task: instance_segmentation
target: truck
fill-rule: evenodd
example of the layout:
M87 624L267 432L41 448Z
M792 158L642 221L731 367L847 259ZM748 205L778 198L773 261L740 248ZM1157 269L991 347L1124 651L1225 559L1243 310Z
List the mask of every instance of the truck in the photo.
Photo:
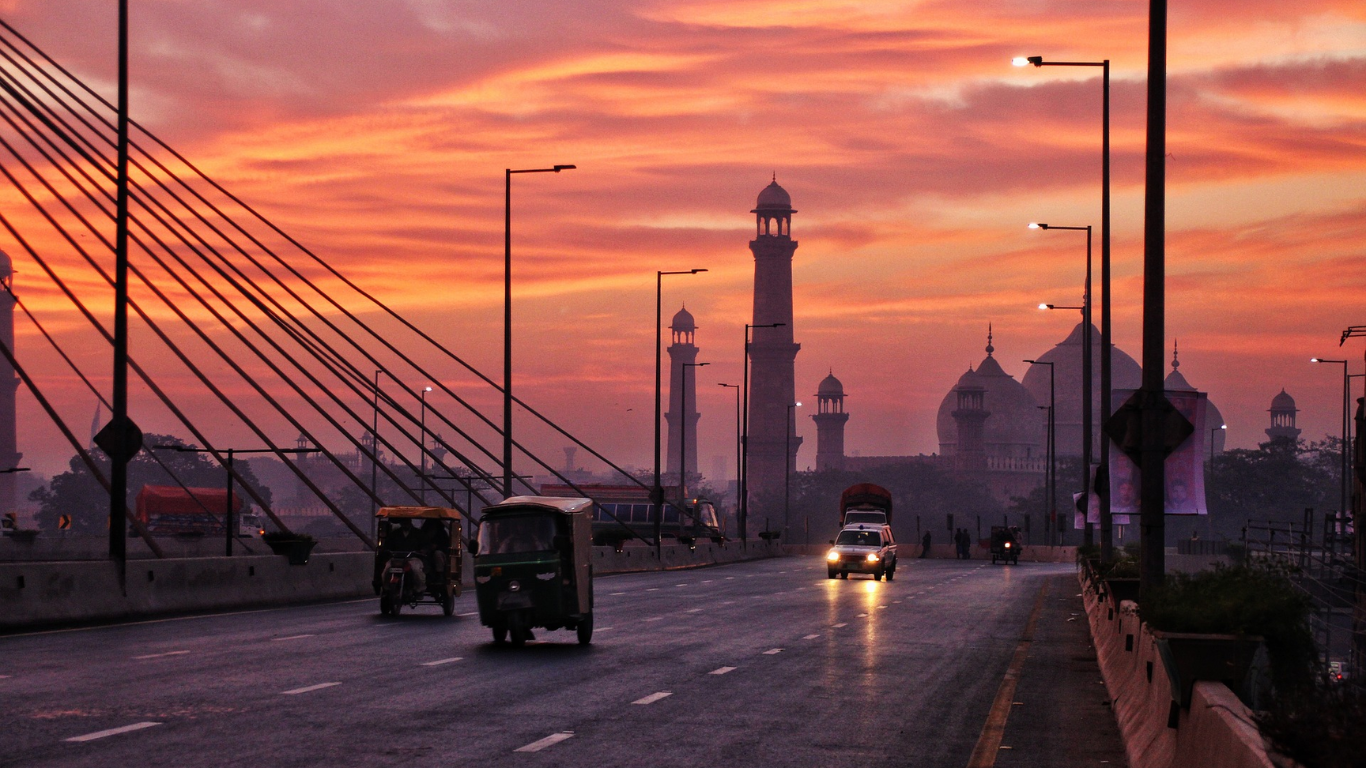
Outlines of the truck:
M860 483L851 486L842 493L840 501L840 527L859 523L889 525L892 521L892 494L883 487L870 483Z
M196 487L185 489L177 486L145 485L136 497L135 516L153 535L204 534L202 535L224 534L224 518L228 501L226 489ZM253 516L243 515L244 500L234 492L232 500L234 519L239 525L239 535L255 535L260 521Z

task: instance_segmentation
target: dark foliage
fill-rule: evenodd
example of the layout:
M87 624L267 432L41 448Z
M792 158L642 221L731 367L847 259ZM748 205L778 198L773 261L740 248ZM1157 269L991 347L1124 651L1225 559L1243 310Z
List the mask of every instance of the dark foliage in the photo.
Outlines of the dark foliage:
M1242 528L1249 519L1301 522L1304 509L1311 508L1323 514L1340 506L1339 480L1341 439L1330 437L1321 442L1286 442L1264 443L1254 450L1236 449L1218 455L1206 476L1206 496L1216 538L1240 540ZM1182 523L1169 520L1167 530L1174 536L1189 536Z
M1267 711L1258 714L1257 719L1261 732L1277 752L1293 759L1304 768L1360 768L1366 761L1362 748L1362 735L1366 733L1366 689L1320 678L1312 685L1276 696Z

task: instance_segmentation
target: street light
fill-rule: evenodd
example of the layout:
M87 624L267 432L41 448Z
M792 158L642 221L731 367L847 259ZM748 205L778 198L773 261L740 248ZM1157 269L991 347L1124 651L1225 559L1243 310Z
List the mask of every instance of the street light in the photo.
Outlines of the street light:
M1048 497L1045 511L1048 516L1046 531L1051 528L1052 532L1049 539L1049 544L1053 544L1052 537L1059 535L1056 510L1055 467L1055 376L1054 363L1034 360L1023 360L1030 365L1045 365L1049 367L1050 383L1050 403L1048 407L1047 446L1046 492Z
M736 398L736 446L737 475L736 480L737 498L736 510L738 519L740 477L742 457L741 459L741 410L740 405L741 385L735 385L722 383L718 383L718 386L734 389Z
M1209 472L1212 480L1215 467L1215 438L1218 432L1227 429L1226 423L1211 429L1210 444L1210 461ZM1212 541L1214 536L1212 522L1212 514L1207 509L1207 539Z
M1102 118L1101 301L1101 341L1100 388L1102 393L1100 419L1102 425L1107 424L1111 416L1112 400L1111 259L1111 176L1110 129L1110 61L1106 59L1097 62L1045 61L1042 56L1015 57L1012 62L1016 66L1100 67L1102 73L1103 111ZM1101 553L1103 562L1110 562L1112 546L1112 524L1109 486L1108 481L1100 486ZM1101 439L1099 474L1108 479L1110 448L1108 439ZM1090 291L1088 286L1088 304Z
M256 449L230 449L217 449L226 455L227 485L226 510L224 523L225 531L225 554L229 557L233 556L234 525L233 492L233 478L234 456L241 453L252 454L270 453L279 455L290 454L294 455L320 452L321 448L278 448ZM180 445L156 445L153 449L170 450L185 453L214 453L215 449L205 448L196 448Z
M794 462L791 454L790 443L795 420L793 416L794 409L802 406L800 402L788 404L786 412L787 421L785 425L785 488L784 513L783 542L789 541L790 516L790 478L791 466Z
M747 548L748 483L748 426L749 364L751 339L750 330L760 328L774 328L785 327L786 323L778 322L777 323L753 325L745 324L743 371L743 420L741 442L741 474L738 485L739 499L738 527L743 546Z
M425 413L426 409L425 400L425 395L433 390L432 386L427 386L421 392L420 396L421 408L419 453L421 462L419 475L421 480L420 491L421 503L425 506L426 485L425 464L427 434L425 428Z
M505 274L504 319L503 433L504 497L512 496L513 471L512 360L512 347L511 240L511 178L513 174L558 172L575 169L576 165L556 165L551 168L529 169L505 169Z
M689 420L686 398L688 390L687 381L687 369L708 366L709 362L697 363L682 363L681 382L682 387L680 408L682 412L680 422L680 515L686 507L686 501L688 497L686 481L687 481L687 452L686 448L687 426ZM694 372L694 386L695 384L695 370Z
M1348 451L1347 444L1350 379L1348 369L1348 361L1344 359L1325 359L1316 357L1311 359L1310 363L1323 364L1342 364L1343 372L1342 418L1341 473L1340 483L1341 499L1339 511L1339 515L1345 515L1347 510L1347 500L1349 496L1348 485Z
M1087 240L1084 300L1081 309L1083 320L1083 330L1082 421L1083 442L1082 447L1082 486L1086 512L1085 516L1084 543L1088 545L1093 543L1093 528L1089 518L1091 483L1091 465L1093 434L1092 426L1093 398L1092 394L1093 376L1091 321L1092 287L1092 227L1055 226L1044 223L1031 223L1028 227L1042 230L1085 231ZM1101 555L1103 563L1110 561L1112 544L1110 519L1108 510L1101 508ZM1051 305L1041 305L1053 309Z
M695 275L699 272L706 272L706 269L683 269L677 272L654 272L654 488L650 488L650 502L654 507L654 555L659 559L661 550L660 537L664 535L664 486L660 484L660 410L660 380L664 349L664 275Z

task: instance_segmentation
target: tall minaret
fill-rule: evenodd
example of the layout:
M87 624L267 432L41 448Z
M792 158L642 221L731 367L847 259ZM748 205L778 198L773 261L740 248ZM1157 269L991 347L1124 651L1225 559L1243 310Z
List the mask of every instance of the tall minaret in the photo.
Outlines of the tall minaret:
M20 381L7 359L0 358L0 470L18 467L22 456L17 450L16 391ZM8 255L0 251L0 283L4 284L0 291L0 342L15 355L14 321L13 316L16 300L11 292L13 287L13 274L12 261ZM0 513L15 511L17 505L15 473L0 474Z
M831 373L819 384L817 393L818 413L811 417L818 427L817 442L816 469L820 471L829 469L843 470L845 465L844 448L844 432L849 416L844 409L844 400L845 394L841 382Z
M783 493L786 471L795 470L795 459L802 440L795 436L795 414L789 406L795 402L794 359L801 346L793 342L792 259L798 243L790 237L791 214L795 213L788 193L776 183L776 179L759 193L756 208L756 237L749 245L755 260L753 325L784 324L776 328L754 328L750 349L751 375L748 421L748 489L751 530L763 524L759 518L782 515Z
M1273 398L1269 412L1271 416L1271 427L1265 430L1270 442L1276 442L1293 444L1297 442L1301 431L1296 425L1296 415L1298 411L1294 398L1287 393L1284 388Z
M694 343L696 327L693 316L683 307L671 321L672 343L667 349L670 359L669 411L665 415L668 426L668 453L665 473L680 472L680 456L686 451L684 471L689 479L697 477L697 426L698 420L696 392L696 361L699 349ZM686 445L683 439L683 430L686 430ZM686 409L683 403L686 395Z

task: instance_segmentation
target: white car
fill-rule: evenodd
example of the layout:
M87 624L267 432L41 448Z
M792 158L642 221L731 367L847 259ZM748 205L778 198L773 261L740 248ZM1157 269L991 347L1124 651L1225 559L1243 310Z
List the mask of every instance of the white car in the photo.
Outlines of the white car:
M827 573L830 580L838 577L847 579L849 573L870 573L875 580L893 580L897 562L897 549L890 525L855 523L844 528L832 542L834 546L827 554Z

